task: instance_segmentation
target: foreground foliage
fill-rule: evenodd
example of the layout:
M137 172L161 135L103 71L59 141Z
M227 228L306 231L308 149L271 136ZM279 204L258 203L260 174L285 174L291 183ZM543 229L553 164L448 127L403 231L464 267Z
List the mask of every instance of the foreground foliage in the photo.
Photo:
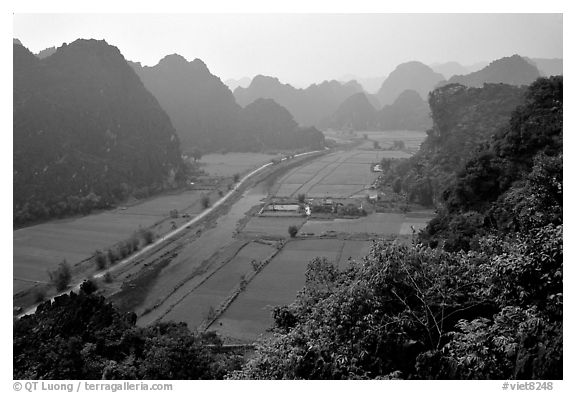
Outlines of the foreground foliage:
M536 231L529 236L504 239L484 237L479 251L453 253L423 246L411 247L394 244L377 243L368 257L343 271L339 271L331 264L320 258L310 264L306 277L306 284L294 304L276 309L274 314L276 336L260 344L255 357L239 372L233 373L233 378L268 379L431 378L479 379L484 378L562 378L562 226L551 225Z
M132 313L121 313L103 298L95 295L89 285L84 285L80 294L72 293L55 298L53 303L47 302L40 305L35 314L21 318L14 323L13 347L14 351L13 379L207 379L222 378L227 371L237 368L241 358L233 354L224 355L218 352L222 342L213 334L192 334L184 323L164 323L142 328L135 326L136 315Z

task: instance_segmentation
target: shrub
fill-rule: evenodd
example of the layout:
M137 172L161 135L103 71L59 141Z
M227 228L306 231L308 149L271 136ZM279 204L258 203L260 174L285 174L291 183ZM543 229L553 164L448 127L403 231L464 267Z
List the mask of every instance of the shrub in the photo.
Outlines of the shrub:
M80 290L86 294L89 295L95 292L98 288L95 282L91 279L86 279L88 280L84 280L80 286Z
M119 258L118 252L112 249L108 249L107 254L107 258L110 264L112 264L116 262Z
M240 179L240 175L237 173L233 175L233 179L234 183L240 182L239 181Z
M130 247L130 243L126 241L119 244L118 248L120 258L118 259L123 259L130 255L131 252Z
M107 256L101 251L97 250L94 255L94 259L96 266L98 270L101 270L105 268L107 264Z
M306 198L306 195L303 193L300 194L299 193L297 198L299 203L304 203Z
M398 194L401 192L402 188L402 182L401 178L396 178L393 183L392 187L394 192Z
M34 288L33 292L32 293L35 304L43 301L46 299L46 292L44 288Z
M203 195L201 201L202 207L205 209L209 207L210 205L210 200L209 196L205 195Z
M291 238L294 238L298 232L298 230L297 226L292 225L288 227L288 232Z
M111 273L110 272L106 272L103 277L104 282L109 283L111 283L113 281L113 277Z
M61 291L67 288L70 283L72 278L71 273L70 267L65 259L58 266L56 270L48 273L49 275L51 284L55 286L58 291Z
M246 289L247 285L247 281L245 277L245 275L242 275L240 279L240 281L239 286L241 291L244 291Z
M151 244L154 240L154 234L151 230L147 229L145 230L141 230L139 233L140 236L144 245L146 245Z

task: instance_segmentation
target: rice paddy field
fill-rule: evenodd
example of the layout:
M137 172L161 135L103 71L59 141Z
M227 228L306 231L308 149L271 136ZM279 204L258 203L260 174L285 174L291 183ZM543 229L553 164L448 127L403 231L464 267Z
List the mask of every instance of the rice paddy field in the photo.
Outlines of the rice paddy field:
M318 220L310 219L304 224L301 230L303 232L319 235L324 232L331 231L357 234L358 233L377 234L381 236L394 235L398 235L405 220L405 215L401 213L375 213L367 216L354 219L346 219Z
M277 249L267 245L251 242L241 249L236 256L213 274L196 289L174 306L163 318L163 320L173 320L186 322L189 328L194 329L199 326L208 314L210 309L214 309L229 296L232 291L237 288L242 277L247 275L253 270L251 262L255 260L260 262L271 256Z
M420 145L426 136L426 131L421 131L394 130L396 131L371 131L359 132L360 135L366 134L368 139L372 141L376 141L380 144L380 147L386 149L393 145L394 141L399 140L403 141L408 152L413 153L419 149ZM372 142L368 144L364 144L363 148L372 148Z
M295 197L299 194L304 194L310 198L332 197L339 198L349 197L361 191L371 184L377 177L376 173L371 172L370 164L378 162L382 159L382 151L367 151L353 150L351 151L340 151L329 154L291 171L278 182L279 186L275 194L279 197Z
M201 211L200 201L202 193L198 191L187 191L177 194L159 196L141 203L97 214L76 218L54 221L13 231L13 294L34 286L36 282L46 282L48 278L47 271L55 269L59 263L65 260L72 265L90 257L96 250L110 247L119 241L129 238L137 229L149 227L168 218L170 210L175 209L181 212L185 212L193 216Z
M299 290L304 286L306 269L309 262L316 257L324 257L332 263L343 266L355 255L369 251L371 241L349 241L334 239L312 239L289 242L257 276L251 281L246 290L240 293L236 299L216 321L211 325L210 329L234 340L251 342L263 335L272 324L272 310L274 306L288 304L293 302Z
M216 153L204 155L200 160L201 168L207 173L212 176L228 177L238 173L239 174L247 172L271 161L273 159L281 156L278 154L249 153L231 153L224 154L216 154Z
M288 227L293 225L300 227L307 219L303 217L266 217L256 216L251 218L242 231L242 233L249 236L262 237L288 237Z

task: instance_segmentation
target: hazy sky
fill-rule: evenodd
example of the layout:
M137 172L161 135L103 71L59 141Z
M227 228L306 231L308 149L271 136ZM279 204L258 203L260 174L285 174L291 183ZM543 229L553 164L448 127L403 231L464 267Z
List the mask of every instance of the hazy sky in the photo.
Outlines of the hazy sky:
M275 76L282 81L299 86L352 74L360 77L385 76L400 63L416 59L428 64L440 62L457 61L465 65L492 60L517 53L524 56L549 58L562 56L562 14L177 14L14 14L14 36L35 53L45 48L71 42L78 38L104 39L109 43L118 47L126 59L140 62L145 65L154 65L167 54L178 53L190 60L201 58L212 72L223 80L261 74Z

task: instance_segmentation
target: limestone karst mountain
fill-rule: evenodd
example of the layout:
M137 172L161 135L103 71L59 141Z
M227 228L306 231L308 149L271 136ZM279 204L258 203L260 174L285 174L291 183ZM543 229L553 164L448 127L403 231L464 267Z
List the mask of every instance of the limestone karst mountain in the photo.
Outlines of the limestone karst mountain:
M212 74L204 63L198 59L190 61L179 55L175 54L164 57L157 65L151 67L143 67L138 63L130 63L148 90L157 98L159 103L169 116L181 140L182 150L186 152L198 147L207 150L218 149L221 141L227 138L234 138L233 132L240 109L228 87L216 76Z
M392 104L401 93L406 90L413 90L420 94L423 99L427 99L428 93L433 90L438 83L445 79L442 75L434 71L428 66L420 62L412 61L398 65L394 71L390 74L382 84L377 95L382 106Z
M299 89L288 84L284 84L276 78L259 75L254 77L250 85L246 88L239 87L233 92L239 105L245 106L260 98L270 98L290 111L299 124L305 126L316 126L333 114L340 104L349 97L354 94L362 92L362 87L355 81L348 82L343 84L336 81L325 81L319 84L314 84L304 89Z
M501 58L492 62L487 66L478 71L463 75L457 75L453 76L448 80L439 84L440 86L455 83L461 84L470 87L481 87L486 83L503 83L516 86L529 85L537 79L540 75L539 70L525 59L518 55L513 56Z
M89 40L78 40L68 45L64 44L51 56L41 60L21 45L13 45L14 59L14 75L13 149L14 219L15 223L84 212L96 207L108 206L118 200L134 194L146 195L173 185L181 169L181 157L178 137L168 117L156 100L146 89L117 48L103 41Z
M430 110L427 102L423 100L421 96L414 90L404 90L391 105L384 106L379 113L379 128L383 130L400 130L421 131L428 130L432 125L432 120L430 116Z

